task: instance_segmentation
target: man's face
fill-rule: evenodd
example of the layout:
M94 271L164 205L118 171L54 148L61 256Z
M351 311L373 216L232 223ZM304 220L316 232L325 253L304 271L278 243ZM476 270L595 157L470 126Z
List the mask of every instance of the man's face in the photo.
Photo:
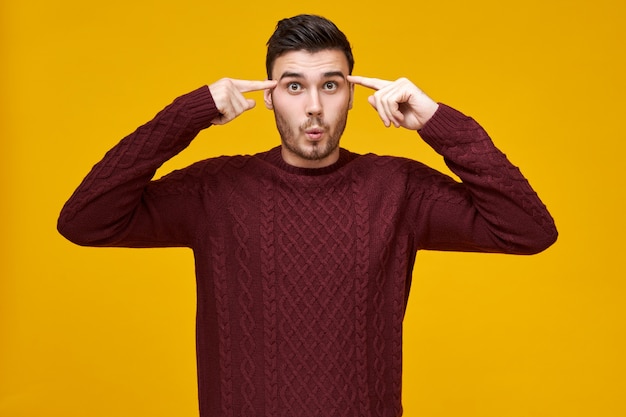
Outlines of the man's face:
M336 162L339 156L339 141L346 124L348 110L352 107L353 88L347 81L348 63L343 51L329 49L313 53L305 51L292 51L280 56L275 60L272 73L272 79L277 80L279 84L271 91L265 91L265 102L267 107L274 110L277 127L281 136L283 159L290 165L307 168L321 168Z

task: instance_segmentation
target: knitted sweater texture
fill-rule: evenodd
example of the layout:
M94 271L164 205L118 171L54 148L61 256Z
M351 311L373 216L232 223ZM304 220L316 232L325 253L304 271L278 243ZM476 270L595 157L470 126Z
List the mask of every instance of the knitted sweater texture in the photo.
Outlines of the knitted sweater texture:
M530 254L546 249L558 236L552 218L518 169L495 147L487 134L474 120L443 104L420 133L461 179L460 183L415 161L401 158L354 154L342 148L338 162L323 169L299 169L283 162L279 147L257 155L211 158L152 181L156 169L184 148L218 113L207 86L177 98L153 119L122 140L92 170L62 209L57 228L65 237L80 245L139 247L184 246L194 250L197 284L197 356L200 416L205 417L247 416L290 417L396 417L401 415L402 325L416 252L421 249L452 250Z

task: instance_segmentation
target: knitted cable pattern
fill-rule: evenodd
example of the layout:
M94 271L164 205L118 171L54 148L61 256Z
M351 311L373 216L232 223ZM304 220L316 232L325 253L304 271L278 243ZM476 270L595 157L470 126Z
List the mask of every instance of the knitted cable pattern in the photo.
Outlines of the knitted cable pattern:
M330 177L325 183L308 186L307 181L285 182L278 190L276 208L277 261L279 325L279 356L282 360L279 375L281 407L280 416L352 416L356 394L352 381L355 377L354 278L350 273L355 266L353 211L353 203L349 185L343 178Z
M219 354L219 364L222 383L220 387L221 397L221 409L224 417L231 417L234 415L233 404L233 390L232 357L231 318L230 319L226 272L226 262L224 250L224 243L222 239L214 237L210 239L213 250L213 257L212 262L213 268L215 301L219 334L218 346Z
M261 238L261 268L263 293L264 344L265 386L265 411L267 416L277 416L279 411L278 396L278 388L277 351L278 347L277 336L277 297L275 265L274 261L276 252L274 237L275 211L273 194L273 182L268 179L263 179L261 200L262 202L260 232Z
M370 247L370 221L368 201L363 191L363 177L355 170L351 178L351 184L355 205L354 215L355 219L356 253L355 272L356 282L354 295L355 303L355 334L356 378L358 409L358 417L370 416L370 400L368 384L368 366L367 343L368 338L367 321L368 310L367 305L368 294Z
M240 388L243 401L241 412L241 416L257 416L254 402L257 391L254 379L257 370L254 356L257 343L254 336L254 332L257 320L253 312L253 307L255 298L251 291L252 285L252 275L249 265L250 254L249 239L250 234L247 224L248 212L244 206L231 206L229 208L229 212L234 222L233 237L237 243L237 247L235 255L237 266L237 281L239 293L237 299L238 304L241 313L238 322L242 336L240 343L240 350L243 356L240 363L239 369L242 380Z

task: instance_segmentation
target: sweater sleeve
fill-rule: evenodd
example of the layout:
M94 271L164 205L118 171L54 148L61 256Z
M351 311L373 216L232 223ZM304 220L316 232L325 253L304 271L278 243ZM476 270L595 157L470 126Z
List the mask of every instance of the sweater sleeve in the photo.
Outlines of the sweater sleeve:
M546 208L519 169L510 163L506 156L496 148L485 130L471 118L441 103L439 108L433 117L419 132L423 139L437 152L443 156L447 166L461 179L460 183L439 175L430 176L429 185L421 185L419 216L414 219L418 237L418 248L424 249L493 252L517 254L533 254L544 250L556 242L557 232L553 219Z
M143 125L126 137L107 153L92 169L62 208L57 226L60 233L75 244L90 246L186 246L190 244L189 228L182 227L186 217L179 200L186 199L188 213L194 203L185 192L184 184L175 192L166 193L150 192L150 186L159 183L151 181L157 169L165 162L187 147L199 132L211 125L211 121L218 113L208 87L204 86L178 98L156 115L154 119Z

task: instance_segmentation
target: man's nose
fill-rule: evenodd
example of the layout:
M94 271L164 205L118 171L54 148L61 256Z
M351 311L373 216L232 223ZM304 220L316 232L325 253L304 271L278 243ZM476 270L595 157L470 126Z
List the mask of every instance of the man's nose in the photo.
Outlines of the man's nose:
M320 99L319 93L316 89L309 92L306 107L306 112L308 116L318 116L322 114L322 105Z

